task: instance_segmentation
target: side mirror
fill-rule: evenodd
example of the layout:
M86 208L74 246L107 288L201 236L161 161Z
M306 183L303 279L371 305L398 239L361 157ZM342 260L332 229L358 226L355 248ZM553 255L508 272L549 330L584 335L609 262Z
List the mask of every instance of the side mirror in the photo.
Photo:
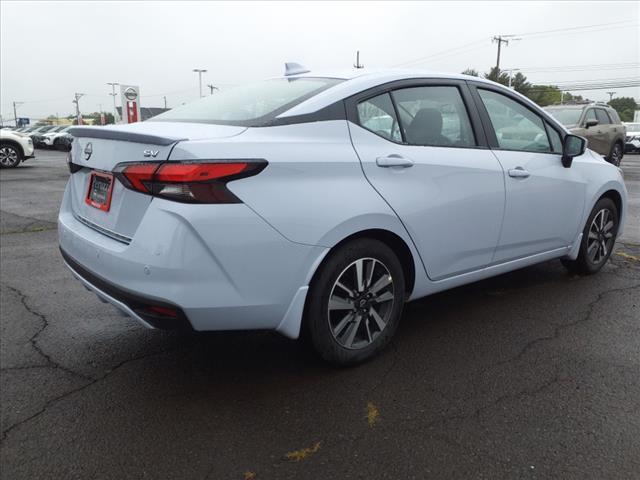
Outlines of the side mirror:
M593 127L594 126L598 125L598 120L594 119L590 119L585 122L585 128Z
M565 168L569 168L571 165L574 157L581 155L586 151L587 141L585 138L575 135L571 134L567 134L564 139L563 146L562 163Z

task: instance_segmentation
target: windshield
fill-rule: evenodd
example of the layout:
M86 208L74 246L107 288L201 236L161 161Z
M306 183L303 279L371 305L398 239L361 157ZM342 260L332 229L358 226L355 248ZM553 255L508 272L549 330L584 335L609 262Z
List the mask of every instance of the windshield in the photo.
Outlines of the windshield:
M640 123L629 123L625 124L628 133L629 132L640 132Z
M154 118L149 121L168 121L223 124L224 125L253 126L260 126L272 120L278 115L307 99L334 85L343 81L339 79L306 77L304 78L284 78L272 79L221 91L186 105L175 108Z
M556 119L565 126L576 125L580 118L583 109L578 109L574 108L570 109L555 109L548 109L547 112L549 113Z

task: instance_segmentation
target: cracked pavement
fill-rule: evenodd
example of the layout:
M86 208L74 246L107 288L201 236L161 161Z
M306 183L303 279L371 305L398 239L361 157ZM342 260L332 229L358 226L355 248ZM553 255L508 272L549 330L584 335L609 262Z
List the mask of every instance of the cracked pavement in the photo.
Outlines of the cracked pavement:
M630 201L627 229L609 264L596 276L570 276L555 260L409 303L401 325L390 347L372 362L353 369L328 368L297 343L268 332L196 334L147 331L86 291L64 267L57 248L55 220L67 173L63 153L38 151L38 159L0 173L0 396L0 475L1 479L170 478L209 479L440 478L558 478L569 479L638 478L640 464L640 156L626 156L623 163ZM367 422L368 403L375 404L378 415L374 426ZM292 461L287 452L309 451L303 459Z

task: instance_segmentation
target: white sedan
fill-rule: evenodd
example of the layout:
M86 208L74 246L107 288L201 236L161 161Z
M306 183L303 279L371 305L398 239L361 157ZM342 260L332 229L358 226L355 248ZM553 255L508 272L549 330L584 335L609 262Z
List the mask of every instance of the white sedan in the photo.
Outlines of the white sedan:
M620 170L586 147L586 140L571 133L527 98L498 84L474 77L418 71L384 71L310 72L294 64L280 77L224 91L172 110L149 121L127 125L73 128L74 144L69 160L70 176L59 215L59 239L62 255L73 273L88 289L148 327L205 330L272 329L294 339L304 334L323 358L337 364L354 364L371 357L387 345L399 324L405 303L437 292L551 259L561 259L566 268L586 274L595 273L605 264L624 225L627 195Z

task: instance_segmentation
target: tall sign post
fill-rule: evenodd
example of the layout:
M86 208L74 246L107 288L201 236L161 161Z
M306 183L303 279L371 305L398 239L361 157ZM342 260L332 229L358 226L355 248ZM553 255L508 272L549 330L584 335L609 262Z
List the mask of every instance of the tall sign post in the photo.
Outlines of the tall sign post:
M126 85L120 84L120 96L122 104L122 123L134 123L142 120L140 113L140 90L138 86Z

